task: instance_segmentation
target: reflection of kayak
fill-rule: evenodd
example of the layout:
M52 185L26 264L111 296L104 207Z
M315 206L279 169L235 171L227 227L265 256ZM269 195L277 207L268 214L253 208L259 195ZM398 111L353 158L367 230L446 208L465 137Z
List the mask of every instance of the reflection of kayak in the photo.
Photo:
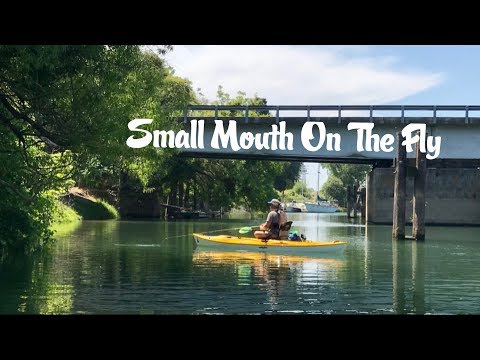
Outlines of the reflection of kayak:
M248 263L250 262L255 263L265 261L265 260L272 263L286 262L287 263L300 263L311 262L320 263L326 265L341 265L344 261L332 258L312 258L304 256L290 255L277 255L265 253L240 251L217 252L213 251L207 251L205 252L195 252L193 256L194 262L205 261L224 263L231 261L236 262Z
M218 235L212 236L195 233L193 235L196 245L207 247L225 247L238 250L263 251L272 251L290 254L311 254L337 252L342 251L347 243L339 241L322 242L308 241L270 240L265 242L260 239L226 235Z

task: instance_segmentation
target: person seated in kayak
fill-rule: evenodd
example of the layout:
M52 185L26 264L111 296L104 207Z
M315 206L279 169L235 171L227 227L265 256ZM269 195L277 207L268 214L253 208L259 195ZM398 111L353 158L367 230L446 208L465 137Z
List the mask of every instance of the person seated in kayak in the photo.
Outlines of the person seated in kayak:
M272 199L272 200L266 203L270 205L270 211L267 217L266 222L260 225L258 231L255 231L254 236L259 239L276 239L279 237L280 225L280 214L279 216L280 201L276 199Z
M289 232L290 232L289 228L288 230L283 229L283 226L288 222L286 213L282 207L281 205L280 205L278 213L279 215L279 239L282 240L288 240Z

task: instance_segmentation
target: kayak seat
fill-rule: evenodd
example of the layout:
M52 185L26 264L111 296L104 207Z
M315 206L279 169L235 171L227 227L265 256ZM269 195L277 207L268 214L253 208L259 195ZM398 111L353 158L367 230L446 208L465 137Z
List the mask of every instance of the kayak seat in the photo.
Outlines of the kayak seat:
M294 221L289 221L287 222L281 226L280 227L280 231L290 231L291 226L293 222Z
M288 240L288 238L292 223L293 223L292 221L288 221L279 227L279 239L282 240Z

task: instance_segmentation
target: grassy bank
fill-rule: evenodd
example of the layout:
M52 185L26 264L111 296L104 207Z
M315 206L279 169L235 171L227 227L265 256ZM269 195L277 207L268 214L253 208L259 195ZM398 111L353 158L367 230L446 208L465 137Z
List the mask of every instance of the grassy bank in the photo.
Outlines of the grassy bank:
M84 219L87 220L100 220L117 219L119 216L118 212L113 206L102 200L96 199L88 199L77 197L73 197L70 202L70 206Z
M63 224L67 224L72 223L79 222L82 218L75 210L59 201L57 201L56 204L56 208L53 214L54 219L53 223L54 225Z
M53 214L53 221L49 229L54 232L54 236L66 234L74 230L81 222L82 218L75 210L59 201L57 201L55 207Z
M85 220L102 220L117 219L119 218L119 214L116 208L107 202L90 195L87 190L78 188L71 188L68 195L63 197L63 202L67 204L73 209Z
M106 220L119 218L118 211L111 205L105 201L93 197L80 192L79 190L74 190L67 195L62 201L58 199L53 214L54 219L50 228L57 236L68 233L75 229L80 223L82 219L87 220Z
M267 211L263 212L255 212L251 213L244 210L245 209L240 209L236 208L229 211L227 218L232 219L251 219L249 220L257 219L261 219L265 217L268 212Z

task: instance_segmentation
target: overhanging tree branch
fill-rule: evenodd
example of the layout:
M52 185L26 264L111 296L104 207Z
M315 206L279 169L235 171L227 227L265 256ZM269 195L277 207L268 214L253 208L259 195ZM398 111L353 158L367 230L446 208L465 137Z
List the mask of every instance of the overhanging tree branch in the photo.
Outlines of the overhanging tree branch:
M6 97L0 97L0 101L11 114L13 116L18 119L20 119L24 121L28 124L38 133L37 136L43 140L43 141L51 146L53 146L58 149L63 147L50 139L55 138L55 135L51 133L31 119L31 118L15 109L9 102ZM57 143L59 141L56 139Z
M9 183L1 179L0 178L0 183L9 189L23 200L28 204L32 203L33 201L33 199L25 195L19 191L16 187Z

